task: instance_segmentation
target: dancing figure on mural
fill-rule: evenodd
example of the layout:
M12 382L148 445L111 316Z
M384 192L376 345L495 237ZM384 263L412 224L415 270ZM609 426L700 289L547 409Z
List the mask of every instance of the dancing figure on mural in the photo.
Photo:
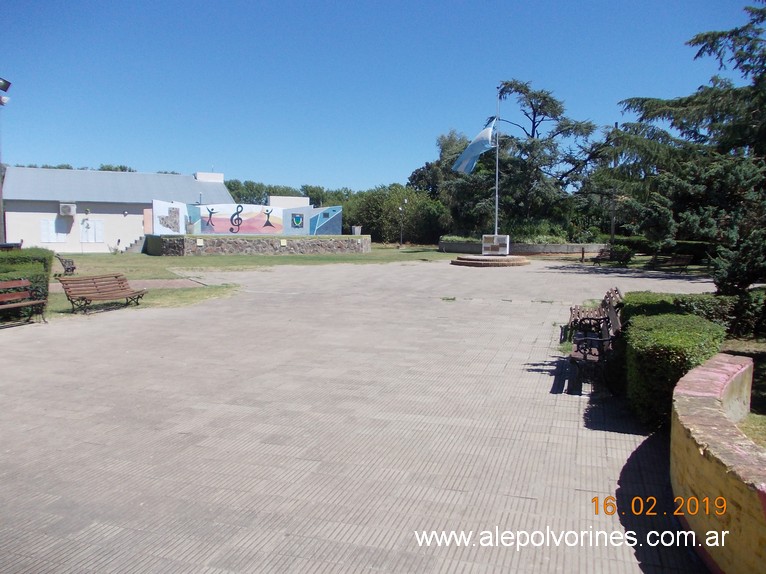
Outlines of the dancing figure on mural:
M214 227L214 225L212 221L213 216L216 212L215 210L210 208L211 207L206 207L206 208L208 212L208 218L206 224L206 226Z
M270 216L273 211L273 207L271 210L265 210L264 212L266 215L266 221L263 226L263 227L267 227L269 226L274 227L274 226L270 221Z

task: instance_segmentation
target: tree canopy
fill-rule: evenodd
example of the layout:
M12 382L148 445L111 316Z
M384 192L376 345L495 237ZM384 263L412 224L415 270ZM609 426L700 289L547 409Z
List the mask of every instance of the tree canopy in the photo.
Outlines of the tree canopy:
M766 49L762 24L766 19L766 7L746 7L749 23L726 31L707 32L697 35L687 43L698 48L696 58L713 56L721 69L731 69L741 75L739 86L731 79L714 76L709 83L690 95L667 100L644 97L631 98L622 102L625 111L637 113L638 123L625 126L621 151L627 158L622 174L632 174L649 194L659 194L671 201L680 232L709 241L714 252L714 280L719 291L726 294L741 293L766 274ZM674 136L661 127L664 123L678 135Z

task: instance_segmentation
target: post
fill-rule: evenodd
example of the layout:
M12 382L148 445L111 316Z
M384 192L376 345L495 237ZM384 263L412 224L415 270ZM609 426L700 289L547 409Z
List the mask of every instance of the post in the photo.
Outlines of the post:
M616 217L615 212L615 199L617 191L614 187L611 194L610 209L610 245L614 245L615 233L615 221ZM618 149L613 160L614 166L615 172L619 164L619 150ZM618 124L616 121L614 124L614 129L617 130L618 128ZM617 143L615 140L615 146Z
M495 174L495 212L494 235L498 236L498 225L499 203L499 132L495 128L496 165ZM500 103L500 87L498 87L497 104L497 108L495 122L495 127L500 119L499 115Z
M406 197L403 200L403 204L399 207L400 215L400 237L399 248L403 248L403 226L404 208L408 201Z

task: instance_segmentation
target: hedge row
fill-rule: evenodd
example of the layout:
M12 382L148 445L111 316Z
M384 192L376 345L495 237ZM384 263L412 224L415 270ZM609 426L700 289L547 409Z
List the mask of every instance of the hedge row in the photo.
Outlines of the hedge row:
M661 252L666 254L675 253L673 254L693 255L692 264L702 264L708 259L709 255L714 255L714 250L708 242L677 240L674 246L665 248ZM651 244L646 238L639 236L615 236L614 245L625 246L635 253L654 254L654 249Z
M717 295L708 293L702 294L678 295L674 297L674 304L680 311L700 316L724 327L729 334L736 336L745 336L766 333L766 291L762 288L755 288L741 296L731 296Z
M627 394L633 408L642 421L651 426L658 426L669 421L672 405L673 389L680 378L693 368L699 365L719 351L725 337L725 328L694 314L673 314L635 315L631 320L626 333L627 347L626 359L627 377Z

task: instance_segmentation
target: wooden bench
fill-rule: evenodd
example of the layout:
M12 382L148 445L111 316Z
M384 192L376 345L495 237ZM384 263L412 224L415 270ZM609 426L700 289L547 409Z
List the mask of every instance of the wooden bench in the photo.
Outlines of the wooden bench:
M31 283L28 279L19 279L15 280L0 281L0 312L12 309L22 309L28 307L31 311L27 320L30 321L35 314L39 314L44 322L47 322L43 314L47 300L41 297L39 290L32 288Z
M67 276L74 274L76 267L73 260L68 258L62 258L59 254L55 254L55 256L60 262L64 269L64 275Z
M604 261L611 261L611 248L605 248L600 250L596 256L590 259L594 265L598 264L599 265Z
M132 289L123 274L108 274L96 276L62 277L57 278L62 285L65 293L72 306L73 313L79 310L87 313L89 306L94 302L125 300L125 307L132 302L138 305L141 299L146 293L146 289L136 290Z
M669 255L657 255L650 261L649 266L653 269L670 268L685 271L693 259L693 255L675 254Z

